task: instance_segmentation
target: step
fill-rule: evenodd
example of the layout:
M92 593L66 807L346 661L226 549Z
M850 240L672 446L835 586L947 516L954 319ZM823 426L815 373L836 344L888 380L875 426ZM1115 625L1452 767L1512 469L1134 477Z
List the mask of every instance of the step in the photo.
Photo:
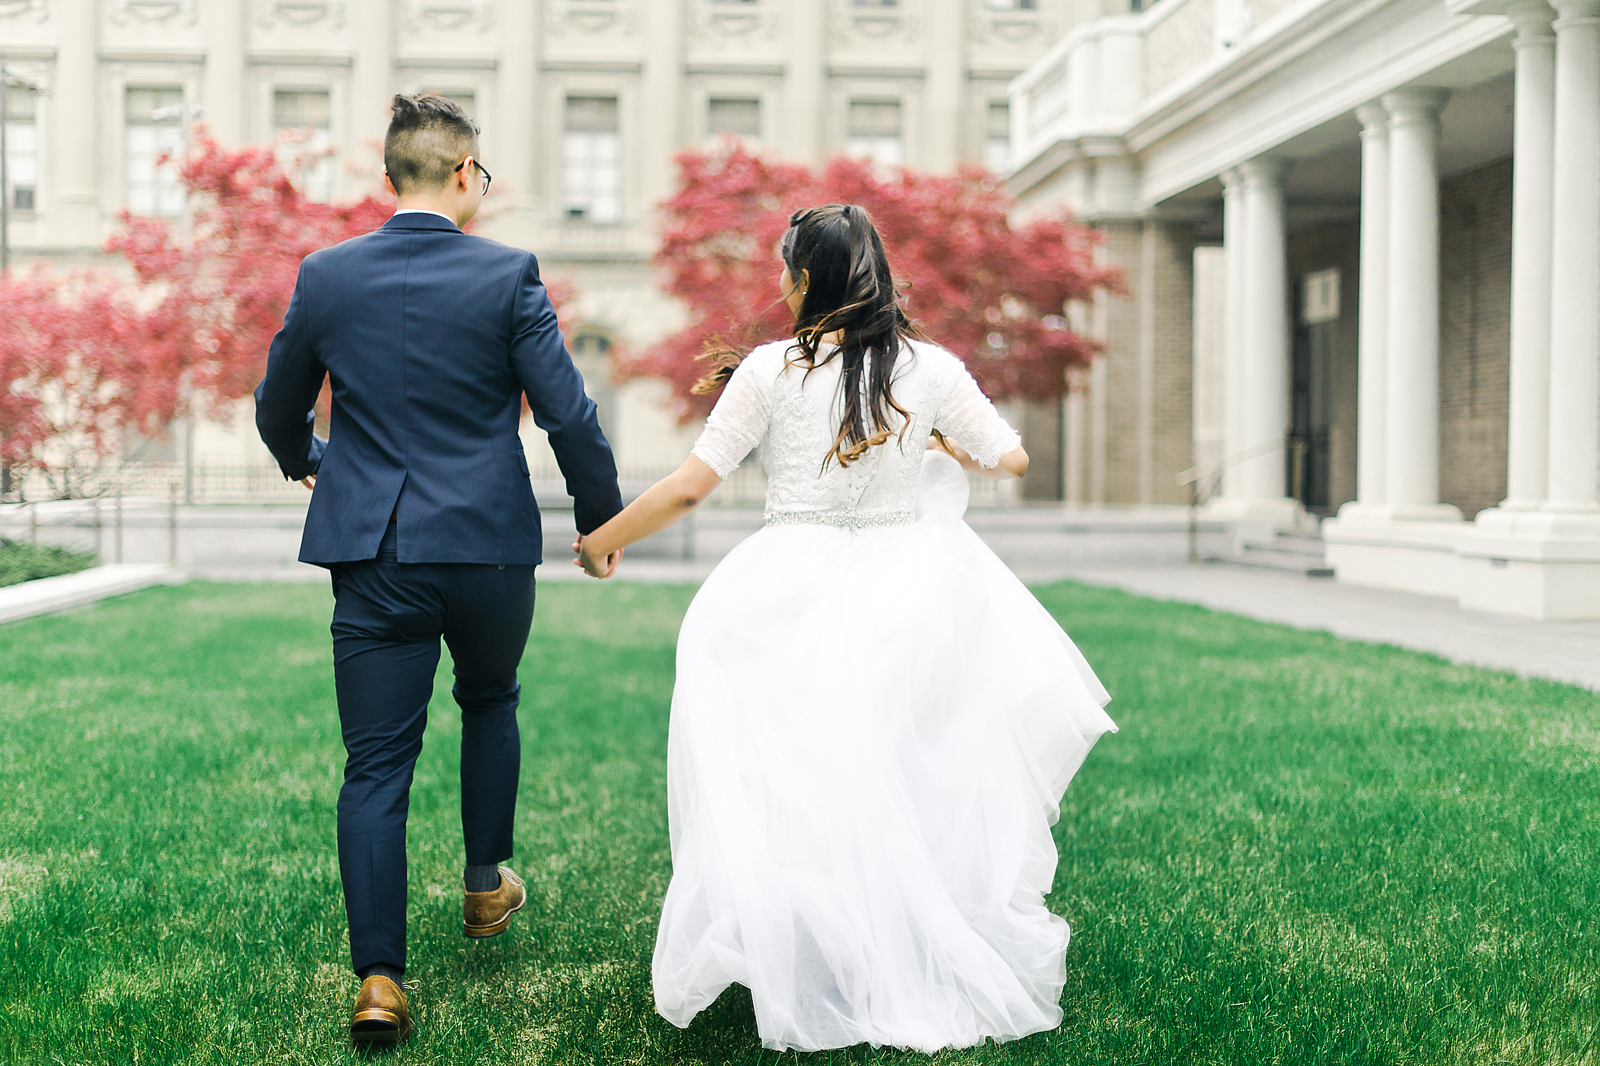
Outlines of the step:
M1320 557L1314 559L1302 554L1282 552L1253 552L1248 550L1238 555L1213 557L1206 561L1256 569L1265 569L1298 574L1311 578L1327 578L1335 576L1333 569L1326 566Z
M1241 546L1241 553L1258 552L1321 561L1325 555L1325 547L1321 541L1299 543L1282 541L1270 542L1247 542Z

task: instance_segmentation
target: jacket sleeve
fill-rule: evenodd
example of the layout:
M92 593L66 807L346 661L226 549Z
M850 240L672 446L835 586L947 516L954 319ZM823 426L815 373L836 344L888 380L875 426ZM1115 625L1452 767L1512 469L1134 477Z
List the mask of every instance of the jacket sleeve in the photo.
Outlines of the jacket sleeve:
M530 254L524 264L516 295L511 338L511 362L537 425L545 431L565 480L567 492L574 500L577 532L585 536L622 510L614 456L599 424L595 403L585 394L583 381L565 346L549 296L540 279L536 258Z
M313 433L316 400L327 372L310 341L305 302L306 272L303 262L282 326L270 344L266 374L255 390L256 422L260 435L288 480L299 480L317 473L327 442Z

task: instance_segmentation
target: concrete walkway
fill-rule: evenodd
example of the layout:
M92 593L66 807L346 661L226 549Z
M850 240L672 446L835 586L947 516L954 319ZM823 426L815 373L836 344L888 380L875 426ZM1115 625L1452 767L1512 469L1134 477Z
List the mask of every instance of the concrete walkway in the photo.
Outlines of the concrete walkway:
M1060 569L1052 577L1119 589L1151 598L1197 604L1216 610L1366 642L1381 643L1437 655L1449 661L1549 679L1600 691L1600 622L1547 622L1462 610L1454 600L1386 590L1367 589L1290 574L1226 565L1071 568Z
M88 605L103 599L160 584L181 583L186 578L163 565L125 564L95 567L77 573L35 580L0 588L0 624L44 614L57 613Z

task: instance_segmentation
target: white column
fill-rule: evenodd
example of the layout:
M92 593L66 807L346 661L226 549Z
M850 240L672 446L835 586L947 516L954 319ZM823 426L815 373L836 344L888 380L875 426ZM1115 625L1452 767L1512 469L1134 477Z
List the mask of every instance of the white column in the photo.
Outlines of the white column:
M538 72L543 47L539 32L542 5L511 3L502 6L495 18L502 49L497 72L497 113L480 117L478 121L494 142L494 159L488 164L496 176L495 185L510 202L509 208L497 217L491 232L495 238L520 247L539 247L542 242L538 232L541 185L537 151L541 145L558 144L542 126L542 103L539 97Z
M96 0L60 0L56 5L58 53L51 86L51 166L53 194L46 188L50 244L70 248L98 247L103 238L99 186L101 169L98 151L102 108L97 106L98 20Z
M1436 146L1438 116L1447 95L1440 89L1408 89L1384 95L1382 101L1390 115L1389 275L1388 326L1386 333L1387 395L1385 490L1387 506L1394 518L1429 520L1460 518L1458 509L1439 504L1440 421L1439 402L1439 216Z
M1283 446L1288 416L1289 337L1285 207L1283 186L1286 164L1275 157L1259 157L1238 167L1243 180L1244 254L1242 268L1242 382L1237 390L1244 404L1239 422L1242 449L1252 449L1276 441L1278 446L1236 465L1239 494L1252 501L1281 500L1285 497L1285 462Z
M817 159L828 155L830 147L822 129L828 109L823 103L829 90L825 71L828 61L828 12L825 0L788 0L781 5L789 44L789 64L783 86L784 120L779 130L783 152L794 159Z
M356 45L350 85L350 103L346 113L347 121L341 155L344 160L358 158L363 146L384 136L391 115L390 104L395 91L394 58L396 47L394 14L389 3L352 4L354 31L352 38ZM346 167L339 165L337 184L342 195L355 191Z
M225 3L204 6L206 52L201 103L205 108L204 121L214 135L226 145L235 146L245 142L244 102L247 98L245 79L245 15L242 4Z
M928 61L923 85L920 165L939 170L953 169L958 160L962 158L963 96L969 83L965 74L969 66L965 38L967 15L957 4L933 4L926 9L927 31L926 36Z
M1600 371L1600 0L1554 0L1558 12L1555 74L1553 215L1559 222L1552 235L1552 287L1549 379L1549 450L1547 511L1562 514L1594 515L1600 512L1596 497L1597 455L1597 375Z
M1388 113L1379 103L1368 103L1355 111L1362 126L1361 139L1362 161L1361 177L1357 405L1357 502L1364 507L1386 503L1385 485L1387 418L1387 379L1386 350L1388 323L1389 186L1390 176Z
M1224 192L1225 316L1222 366L1224 439L1221 454L1224 459L1245 448L1241 420L1244 405L1242 395L1243 305L1244 284L1243 269L1245 251L1244 180L1237 170L1231 169L1221 175ZM1226 499L1240 496L1237 468L1227 467L1222 472L1220 495Z
M1551 31L1552 9L1542 0L1518 0L1509 10L1515 29L1514 156L1507 497L1501 508L1512 512L1536 509L1547 493L1552 257L1552 177L1554 146L1555 40Z

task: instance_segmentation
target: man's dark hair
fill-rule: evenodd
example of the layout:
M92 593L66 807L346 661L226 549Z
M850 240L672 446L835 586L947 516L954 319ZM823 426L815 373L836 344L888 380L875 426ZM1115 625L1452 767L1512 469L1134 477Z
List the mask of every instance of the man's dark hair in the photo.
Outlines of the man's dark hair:
M451 182L457 162L465 155L476 154L479 129L456 101L434 94L401 94L394 97L391 105L392 115L384 143L384 164L389 177L398 193L441 188Z

